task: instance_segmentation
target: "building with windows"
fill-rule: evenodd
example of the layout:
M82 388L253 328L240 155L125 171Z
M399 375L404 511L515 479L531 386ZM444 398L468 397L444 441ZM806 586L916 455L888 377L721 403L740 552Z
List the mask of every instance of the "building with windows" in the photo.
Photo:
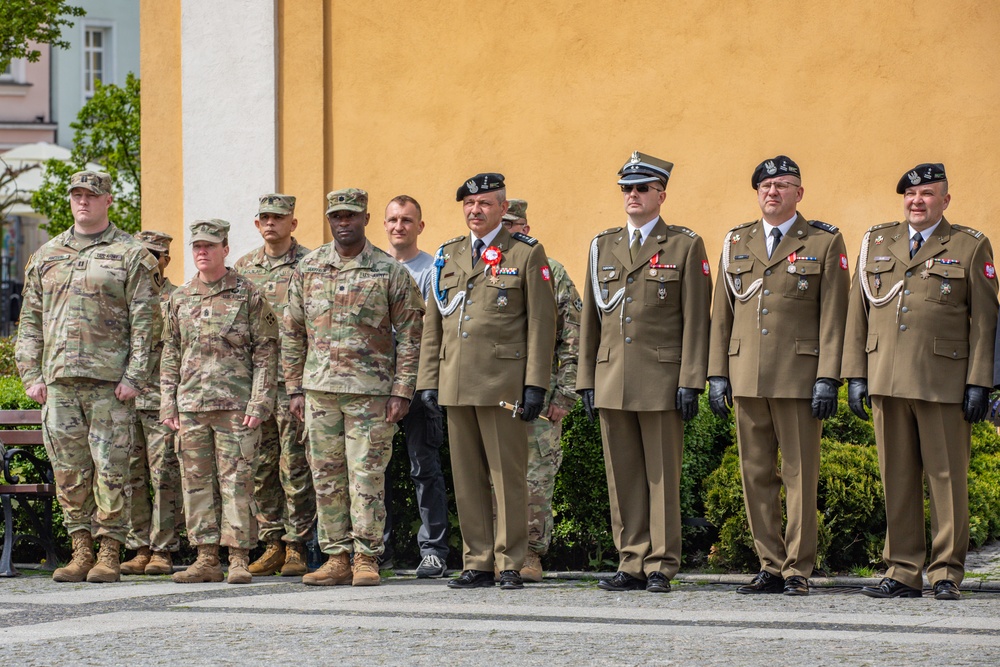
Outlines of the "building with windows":
M42 55L37 62L29 62L25 59L14 59L0 75L0 153L18 145L39 142L54 142L56 126L51 119L50 94L50 48L46 43L35 46Z

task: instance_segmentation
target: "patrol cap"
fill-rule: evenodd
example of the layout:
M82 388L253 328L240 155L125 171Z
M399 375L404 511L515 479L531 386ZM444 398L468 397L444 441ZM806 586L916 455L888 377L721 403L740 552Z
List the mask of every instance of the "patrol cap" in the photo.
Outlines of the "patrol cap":
M169 253L169 245L173 238L170 234L163 232L152 230L144 230L135 233L134 237L145 247L150 250L164 254Z
M903 194L907 188L923 184L939 182L947 180L944 164L940 163L923 163L918 165L901 177L897 185L896 190L897 194Z
M264 213L272 213L280 215L287 215L293 213L296 200L294 196L279 194L265 194L259 198L259 206L258 215Z
M500 190L505 188L504 175L499 173L488 172L478 174L469 179L458 188L456 196L456 201L462 201L466 196Z
M106 173L87 170L74 173L71 177L68 192L76 188L84 188L96 194L111 194L111 189L112 183L110 175Z
M618 172L619 177L618 185L642 184L644 183L659 182L665 187L674 167L673 163L647 155L635 150L627 161Z
M326 212L328 214L335 211L344 210L355 212L366 212L368 203L368 193L362 189L354 188L347 188L330 192L327 196L328 206Z
M789 157L783 155L779 155L773 158L768 159L760 163L755 169L752 175L752 185L753 189L757 190L760 182L769 178L785 175L792 176L801 179L801 172L799 166Z
M230 227L230 223L224 220L218 219L208 219L204 220L197 220L189 226L190 236L190 242L201 241L206 241L212 243L222 243L227 240Z
M525 200L517 199L510 199L508 202L508 212L501 218L506 221L516 221L520 219L527 220L526 215L527 203Z

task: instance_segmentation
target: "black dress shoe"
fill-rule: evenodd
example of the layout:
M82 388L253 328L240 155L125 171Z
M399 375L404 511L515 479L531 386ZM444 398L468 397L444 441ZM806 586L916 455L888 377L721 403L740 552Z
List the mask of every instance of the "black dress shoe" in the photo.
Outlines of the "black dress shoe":
M664 574L658 572L654 572L647 577L646 589L648 592L661 593L665 593L670 592L671 588L670 584Z
M741 586L737 588L736 592L740 594L776 594L784 592L784 579L780 576L761 570L754 578L750 584Z
M961 598L961 594L958 585L954 582L946 579L936 582L933 587L934 598L938 600L957 600Z
M808 582L806 578L801 576L794 575L785 579L783 593L789 596L805 596L809 594Z
M878 586L869 586L863 587L861 592L867 596L877 598L893 598L897 597L912 598L917 598L922 597L922 590L910 587L905 585L900 582L890 578L883 578Z
M505 570L500 573L499 581L501 590L515 590L524 588L523 581L519 571L515 570Z
M464 570L459 577L448 582L448 587L458 589L467 589L483 587L494 587L494 582L493 573L488 571Z
M646 587L646 581L635 577L624 572L619 571L611 579L603 579L598 582L598 587L604 590L616 592L636 590L644 590Z

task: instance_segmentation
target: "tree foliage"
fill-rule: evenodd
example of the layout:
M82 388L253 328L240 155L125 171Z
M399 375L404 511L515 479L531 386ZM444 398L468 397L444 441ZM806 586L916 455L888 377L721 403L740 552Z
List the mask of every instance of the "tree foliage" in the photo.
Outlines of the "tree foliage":
M97 82L94 96L84 105L72 127L75 131L71 160L67 162L52 160L47 162L43 183L32 199L32 207L50 221L42 227L51 237L71 227L73 221L68 204L67 191L71 174L84 169L89 161L98 164L112 177L114 202L109 214L111 221L123 230L133 233L141 229L140 110L140 79L129 73L124 87Z
M56 48L67 48L70 44L61 38L62 28L75 25L68 17L83 16L87 12L81 7L67 5L66 0L3 0L0 4L0 71L4 71L14 58L24 58L34 63L40 58L40 51L30 46L29 42L47 43Z

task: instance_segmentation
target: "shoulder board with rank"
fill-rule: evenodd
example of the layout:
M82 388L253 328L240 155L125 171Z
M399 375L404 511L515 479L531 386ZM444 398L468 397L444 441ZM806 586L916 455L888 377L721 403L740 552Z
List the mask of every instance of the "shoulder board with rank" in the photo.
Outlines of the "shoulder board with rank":
M821 221L815 220L810 220L808 223L809 225L827 232L833 234L837 233L839 231L837 227Z
M962 225L952 224L952 228L956 230L964 232L972 236L977 239L982 238L983 234L981 231Z
M456 237L442 243L441 247L455 243L466 239L466 236L462 236Z
M753 220L745 223L743 223L732 228L730 231L734 231L748 227L758 222L757 220Z
M511 237L521 242L528 244L529 246L533 246L537 245L538 241L536 238L527 235L520 232L512 232Z
M668 225L668 229L672 231L678 232L686 235L692 238L696 238L697 234L690 229L683 226L670 224L672 225Z
M884 223L870 227L868 231L874 231L902 224L898 221Z
M625 228L621 227L617 227L615 228L608 229L599 233L595 238L598 238L607 235L620 232Z

